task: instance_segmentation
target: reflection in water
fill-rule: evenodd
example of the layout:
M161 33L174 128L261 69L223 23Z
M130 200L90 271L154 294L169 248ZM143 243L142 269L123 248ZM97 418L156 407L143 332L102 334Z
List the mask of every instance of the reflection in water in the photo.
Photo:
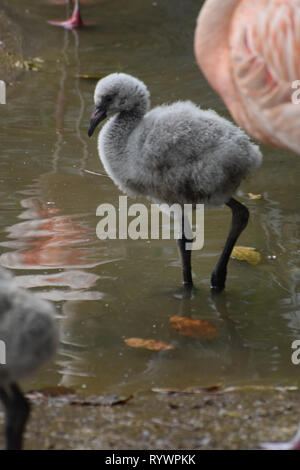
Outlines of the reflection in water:
M67 286L73 289L88 288L94 285L100 276L94 274L79 270L74 271L70 271L60 272L55 274L41 275L25 275L23 276L19 275L17 279L19 286L24 288L41 287L48 286L52 284L59 286Z
M265 209L267 216L263 214L260 219L260 223L264 233L265 239L265 249L268 251L269 269L275 262L278 268L272 272L272 281L291 296L291 300L297 305L297 288L299 288L299 278L295 275L298 271L300 257L299 244L299 231L300 215L293 211L289 214L281 205L279 201L268 198Z
M66 110L65 106L66 100L66 83L68 86L71 80L67 80L68 76L68 69L70 64L69 51L69 31L65 31L64 34L63 46L61 51L62 59L60 62L60 70L61 76L59 84L59 89L56 108L56 128L57 138L53 155L53 171L57 172L58 168L58 164L63 147L64 133L64 115ZM75 78L75 91L78 96L80 104L78 110L78 114L75 125L75 134L82 148L82 156L80 160L79 170L80 174L84 171L88 157L88 146L86 138L83 137L81 129L81 125L83 120L85 109L85 102L80 87L80 81L79 77L81 66L79 52L79 35L76 30L72 30L72 34L74 39L74 48L77 78Z
M26 209L19 217L23 219L30 219L7 228L8 238L14 241L2 242L0 245L15 249L17 250L4 253L0 256L0 265L13 269L34 269L38 270L47 269L68 269L68 271L51 275L38 274L17 277L18 283L24 287L67 286L71 289L88 289L99 279L97 275L73 268L91 268L114 260L102 260L99 250L95 250L93 244L97 240L94 230L88 227L81 219L85 217L77 213L71 216L59 215L60 210L52 203L42 204L38 198L28 198L21 201L21 205ZM84 290L78 290L74 292L49 290L41 295L46 298L58 301L64 299L85 300L89 299L94 300L102 298L102 294L98 292L88 292Z
M211 296L210 306L213 312L209 317L211 322L217 327L218 335L214 340L182 336L171 327L168 317L165 324L161 324L156 320L152 326L152 335L158 339L164 339L174 346L174 350L157 352L132 349L124 344L125 330L118 331L118 324L115 325L115 335L109 335L109 350L103 341L108 332L99 330L99 316L94 313L87 315L82 312L75 303L69 302L65 303L63 307L64 316L61 322L62 333L67 350L64 359L60 360L61 385L77 389L81 387L95 390L99 392L104 388L110 392L117 390L128 393L157 386L168 387L184 388L193 384L214 385L213 378L214 374L206 373L211 366L216 371L220 366L219 377L229 374L238 375L243 378L245 368L250 367L255 374L255 364L252 360L251 351L248 346L243 344L243 337L239 332L239 325L230 318L226 296ZM185 298L175 303L176 308L171 313L176 315L199 318L195 312L195 303ZM147 338L147 328L140 328L136 325L137 330L143 338Z
M21 200L21 205L25 210L18 217L22 219L30 219L6 228L10 241L0 243L4 247L8 247L16 250L4 253L0 257L0 264L11 269L33 270L60 270L54 274L46 274L42 273L22 275L17 275L15 279L19 286L26 288L39 288L37 294L42 298L58 302L65 301L63 310L72 316L72 307L79 301L98 301L104 298L104 293L98 290L89 290L100 279L114 279L113 277L96 275L83 270L81 268L89 268L116 261L112 259L104 259L100 249L95 248L94 244L98 242L94 229L89 228L84 221L84 215L76 214L71 216L59 215L60 210L53 201L44 203L40 199L31 197ZM61 342L63 346L63 356L67 358L61 372L62 376L76 375L85 376L85 364L81 357L74 353L70 353L70 349L79 346L70 340L70 332L66 330L65 334L61 333ZM81 364L80 371L74 372L77 367Z
M60 64L60 71L61 75L59 85L60 86L57 98L56 113L56 128L57 138L54 149L52 161L53 171L56 172L58 168L58 163L63 143L64 116L65 108L65 87L67 76L67 72L68 58L67 51L69 44L69 35L67 31L65 31L62 52L62 60Z
M95 240L95 235L92 230L85 226L80 220L81 215L77 214L70 216L60 215L56 215L59 210L51 204L48 209L47 207L39 210L39 199L27 199L25 202L21 201L27 207L26 213L34 218L25 222L21 222L7 228L8 238L17 240L17 245L21 241L27 248L12 252L1 254L0 261L3 266L15 269L50 269L84 267L95 267L100 261L95 259L93 252L88 245ZM10 243L10 247L13 247L13 243Z
M75 82L75 86L76 92L79 98L80 104L78 111L78 117L76 121L76 136L82 147L82 151L83 151L79 170L82 175L83 170L84 171L88 157L88 146L86 138L83 138L81 130L81 125L84 117L85 107L85 101L82 93L80 87L80 80L78 77L79 73L80 75L81 67L79 53L79 35L77 31L73 30L72 32L74 37L75 43L75 47L76 69L77 77Z
M25 209L19 218L30 219L7 228L8 238L14 240L4 242L0 245L17 250L1 254L0 263L4 266L16 269L59 269L90 268L115 260L99 260L97 251L91 245L96 239L94 229L90 229L84 222L83 214L60 215L60 210L53 201L42 202L38 197L21 200L21 205ZM71 289L78 289L74 292L52 289L39 294L46 298L57 301L66 300L97 300L104 296L99 292L88 292L80 289L86 289L95 283L99 276L81 271L69 271L51 276L42 274L23 276L19 276L18 282L25 287L67 286ZM68 80L68 69L70 65L69 51L70 41L69 31L65 31L61 53L62 58L59 62L60 77L56 108L56 131L57 137L52 158L52 165L53 173L57 173L61 153L63 149L64 137L64 117L66 110L66 95ZM75 92L78 96L80 104L78 115L75 125L75 134L82 147L82 156L80 160L79 173L81 174L85 168L88 155L87 141L82 137L81 126L85 109L85 102L80 87L80 81L78 77L75 81ZM76 68L77 76L80 71L79 42L78 31L73 31ZM43 185L47 184L47 173L39 178L39 189L43 192Z
M103 294L97 291L87 291L87 289L93 286L100 276L80 270L72 270L50 275L45 275L41 274L31 275L17 276L16 280L19 286L24 288L43 287L55 286L60 288L60 290L54 289L39 292L39 296L46 299L58 302L64 300L98 300L102 298ZM69 287L72 291L62 289L60 287Z

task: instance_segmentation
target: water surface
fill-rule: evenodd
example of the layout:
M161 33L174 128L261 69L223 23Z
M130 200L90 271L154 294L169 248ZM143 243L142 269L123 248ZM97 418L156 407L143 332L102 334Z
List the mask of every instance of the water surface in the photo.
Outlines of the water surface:
M228 117L225 107L203 78L193 58L193 33L200 2L196 0L128 0L98 0L83 5L83 16L93 25L76 33L49 26L45 20L65 18L66 7L35 0L3 2L5 9L22 28L24 58L41 57L44 61L41 72L21 72L17 83L8 89L8 104L1 107L0 263L14 271L23 285L56 302L61 332L61 346L57 358L26 384L27 389L52 384L63 384L90 394L111 392L124 393L155 387L183 387L221 382L225 384L266 384L299 385L299 367L291 363L291 342L300 337L299 304L299 193L300 157L284 151L262 146L265 161L253 178L243 183L236 197L248 206L252 217L238 244L257 248L263 257L258 267L230 260L226 292L216 298L210 295L209 278L224 243L230 223L230 211L225 207L205 212L205 245L203 250L193 253L193 271L197 290L192 300L181 299L173 295L182 282L176 243L172 241L119 240L101 241L96 237L96 208L104 202L118 204L119 192L109 178L87 174L86 169L103 173L96 146L96 138L88 139L87 130L92 107L95 81L76 78L77 74L87 73L102 76L117 71L133 74L146 82L151 92L153 105L188 98L205 107L210 107ZM218 329L217 339L206 340L181 336L170 325L169 317L181 315L209 321ZM129 348L123 340L130 337L152 338L172 343L173 351L153 352ZM263 194L262 200L248 200L248 192Z

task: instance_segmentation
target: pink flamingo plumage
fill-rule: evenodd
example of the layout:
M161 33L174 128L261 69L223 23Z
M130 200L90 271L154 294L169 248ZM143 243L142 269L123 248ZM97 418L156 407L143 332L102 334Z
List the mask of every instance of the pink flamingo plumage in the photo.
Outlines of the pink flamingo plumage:
M210 84L222 98L236 123L257 140L300 153L300 134L299 130L300 106L293 103L292 96L296 90L292 88L293 81L300 80L300 0L206 0L200 12L195 33L194 49L198 64Z
M73 29L82 27L84 25L80 12L80 7L79 0L75 0L75 4L74 9L72 15L68 20L62 21L48 21L48 23L52 25L57 26L63 27L67 29Z
M206 0L200 12L195 33L194 48L198 64L210 84L222 98L235 121L255 138L263 142L300 153L300 134L299 129L300 107L292 101L293 82L300 79L300 0ZM300 428L291 441L283 443L263 443L262 448L276 450L300 450Z

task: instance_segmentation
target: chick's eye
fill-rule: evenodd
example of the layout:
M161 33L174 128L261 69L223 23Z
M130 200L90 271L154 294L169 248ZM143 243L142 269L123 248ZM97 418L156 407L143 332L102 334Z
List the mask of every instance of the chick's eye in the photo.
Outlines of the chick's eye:
M107 96L106 99L107 102L112 102L113 98L112 96Z

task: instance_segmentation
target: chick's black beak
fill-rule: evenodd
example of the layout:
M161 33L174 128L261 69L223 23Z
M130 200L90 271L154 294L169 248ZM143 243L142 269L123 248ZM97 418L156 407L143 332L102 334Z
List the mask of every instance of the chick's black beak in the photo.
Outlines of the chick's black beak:
M95 129L99 123L107 117L106 112L106 110L102 108L99 106L100 107L96 107L94 112L91 117L88 131L88 135L90 138L93 134Z

